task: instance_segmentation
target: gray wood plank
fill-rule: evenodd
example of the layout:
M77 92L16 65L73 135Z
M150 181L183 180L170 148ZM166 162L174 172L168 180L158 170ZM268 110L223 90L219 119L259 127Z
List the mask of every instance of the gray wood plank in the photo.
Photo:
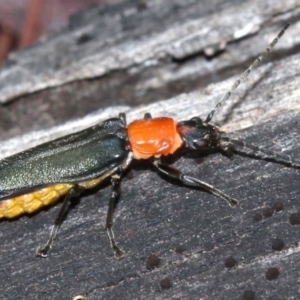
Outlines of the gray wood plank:
M290 154L299 159L299 64L299 8L292 2L275 1L269 6L257 1L205 1L150 1L138 7L133 1L110 8L94 7L73 19L73 26L48 38L32 47L14 54L15 62L1 69L0 99L7 103L1 113L2 138L18 134L17 138L1 143L1 151L4 156L41 142L125 111L129 121L142 116L144 112L151 112L154 116L167 115L180 119L198 115L205 117L237 77L264 48L285 22L292 21L293 25L281 40L271 56L257 69L218 113L214 121L230 131L232 136L269 149ZM121 200L115 218L115 232L118 243L126 252L124 259L115 261L104 230L105 218L109 196L109 186L104 186L93 194L86 194L70 212L48 257L44 259L35 257L35 250L46 241L59 206L53 206L34 215L11 221L2 221L0 235L0 280L3 299L70 299L78 294L84 294L89 299L296 299L299 294L299 225L291 225L296 222L299 209L299 171L279 164L240 156L230 160L220 154L214 154L200 159L181 158L173 165L211 184L240 200L240 206L233 210L219 199L202 191L187 188L161 178L146 163L136 164L123 180ZM93 115L51 130L46 127L89 113L95 109L103 108ZM149 258L154 253L160 260L159 265L151 271ZM19 137L20 133L33 128L32 123L39 131ZM216 53L208 59L205 52L216 49ZM75 43L74 38L80 34L83 41ZM224 52L220 48L226 40Z

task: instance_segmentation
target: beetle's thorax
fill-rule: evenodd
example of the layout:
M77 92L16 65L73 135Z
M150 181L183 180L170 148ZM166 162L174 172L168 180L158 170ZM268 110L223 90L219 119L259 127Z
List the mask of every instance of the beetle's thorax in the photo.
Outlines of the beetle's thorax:
M129 142L131 150L135 159L147 159L151 157L159 157L162 155L168 155L174 153L175 151L183 146L188 149L198 150L219 146L221 133L217 127L203 122L200 118L196 117L189 120L182 121L177 123L173 118L161 117L159 118L137 120L130 123L127 128Z
M177 123L174 119L165 117L159 117L161 118L145 119L137 120L130 123L127 127L129 141L132 152L135 159L147 159L151 157L158 157L162 155L168 155L174 153L183 143L181 138L177 131Z

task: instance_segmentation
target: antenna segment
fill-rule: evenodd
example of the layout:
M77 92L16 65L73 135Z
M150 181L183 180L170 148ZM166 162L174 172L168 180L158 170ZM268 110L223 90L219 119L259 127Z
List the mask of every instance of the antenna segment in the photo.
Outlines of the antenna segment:
M209 123L212 119L215 113L231 95L237 88L240 84L243 81L248 77L251 72L262 60L271 50L277 43L278 41L283 35L290 25L290 23L287 23L284 27L278 34L276 37L269 45L261 55L256 58L253 62L242 74L234 83L229 91L225 94L221 100L215 107L208 115L206 118L205 123Z

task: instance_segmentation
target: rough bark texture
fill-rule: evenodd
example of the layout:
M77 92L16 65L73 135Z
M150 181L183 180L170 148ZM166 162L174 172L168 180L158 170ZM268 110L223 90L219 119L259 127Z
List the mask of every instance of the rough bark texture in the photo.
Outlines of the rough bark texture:
M53 130L46 129L1 143L1 155L5 156L36 144L125 111L129 121L143 116L143 112L151 112L153 116L166 115L180 119L198 115L205 117L228 89L236 78L266 46L286 22L293 22L292 26L263 64L250 77L218 113L214 121L230 131L254 125L249 129L230 134L260 146L299 157L299 81L300 7L296 6L297 1L211 1L125 1L113 7L94 7L72 19L69 27L29 48L13 54L0 72L0 99L5 105L0 108L1 139L36 129L42 129L102 108L97 113ZM199 160L184 158L175 162L175 166L217 187L242 202L238 208L232 209L215 197L202 191L186 188L165 180L153 172L147 163L136 164L123 180L121 201L115 216L115 230L117 241L127 253L123 260L115 260L103 229L109 196L109 187L105 186L93 195L86 195L70 212L62 227L57 240L47 259L40 259L33 256L37 247L45 241L59 207L54 206L35 215L1 223L0 280L3 299L70 299L80 293L91 299L296 299L299 294L300 264L299 229L299 216L299 170L285 167L279 164L237 156L231 161L218 153ZM150 254L155 254L160 260L159 265L151 271Z

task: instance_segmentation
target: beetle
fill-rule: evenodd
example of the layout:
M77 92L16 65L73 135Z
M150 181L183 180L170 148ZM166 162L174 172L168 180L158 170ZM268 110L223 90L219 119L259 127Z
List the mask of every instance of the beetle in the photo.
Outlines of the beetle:
M187 175L163 162L163 157L174 153L181 149L186 149L194 151L209 150L217 150L231 158L235 146L248 148L252 151L260 152L269 158L280 160L291 167L299 167L300 165L289 156L263 149L229 137L216 126L209 124L215 113L233 92L278 41L290 24L287 24L265 50L239 78L221 100L203 121L200 117L196 117L178 122L171 118L165 117L153 118L148 112L143 119L133 121L127 125L125 114L121 113L118 118L112 118L81 131L50 141L4 159L0 161L0 218L14 218L22 214L34 212L43 207L54 203L64 196L63 202L47 242L36 254L45 258L51 247L66 213L71 199L80 196L83 191L94 187L110 177L111 182L111 193L106 220L106 231L112 248L116 257L121 257L123 252L116 244L113 231L113 214L118 202L122 176L133 160L149 159L158 172L185 185L200 188L224 200L232 207L238 206L238 201L211 185L201 180Z

